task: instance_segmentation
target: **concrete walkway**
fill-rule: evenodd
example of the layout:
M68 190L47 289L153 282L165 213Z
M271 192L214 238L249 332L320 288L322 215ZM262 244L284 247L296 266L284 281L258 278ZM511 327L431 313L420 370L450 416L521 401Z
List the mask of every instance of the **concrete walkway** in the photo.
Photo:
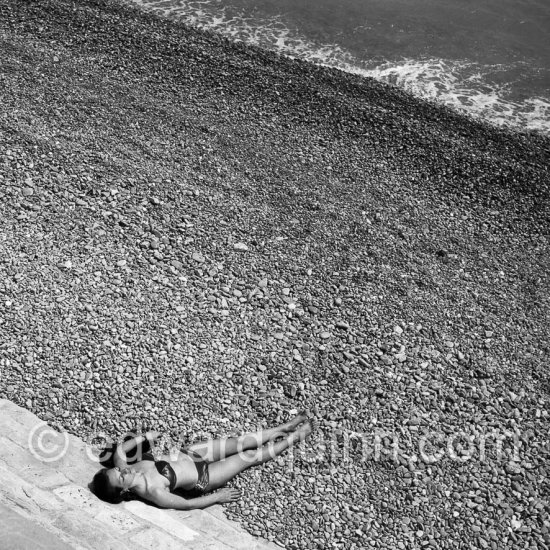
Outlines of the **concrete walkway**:
M3 550L40 549L109 549L218 550L272 550L281 548L253 537L241 529L237 524L226 519L220 506L186 512L158 509L137 501L114 505L102 502L90 492L88 485L99 468L90 450L83 441L70 435L55 432L30 412L6 400L0 400L0 546Z

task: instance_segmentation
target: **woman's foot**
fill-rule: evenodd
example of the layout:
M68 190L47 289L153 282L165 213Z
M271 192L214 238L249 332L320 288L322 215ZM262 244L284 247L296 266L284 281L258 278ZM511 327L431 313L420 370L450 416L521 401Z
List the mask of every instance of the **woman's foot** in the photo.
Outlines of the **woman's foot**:
M291 434L292 442L296 443L304 441L308 437L310 436L313 430L314 426L311 420L307 419L304 423Z
M294 431L302 424L308 419L307 415L305 411L300 411L297 415L286 423L281 426L281 429L285 432L289 433Z

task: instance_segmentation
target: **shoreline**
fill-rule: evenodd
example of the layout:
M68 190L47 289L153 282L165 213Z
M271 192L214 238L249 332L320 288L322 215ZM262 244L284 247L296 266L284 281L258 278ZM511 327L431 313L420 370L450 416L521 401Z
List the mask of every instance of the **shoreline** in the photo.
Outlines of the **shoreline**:
M402 461L317 462L295 457L291 469L273 463L242 475L238 482L246 497L225 511L252 533L293 548L361 548L373 542L385 549L424 543L443 548L470 545L548 544L545 438L548 432L548 319L550 288L550 139L491 127L372 80L286 58L109 2L44 0L0 5L2 67L0 93L0 309L0 397L19 403L53 425L87 439L100 430L113 438L138 425L159 426L176 441L256 429L286 419L292 410L310 409L326 437L380 430L404 435ZM475 434L490 429L522 433L521 461L444 461L431 465L412 458L411 440L422 431Z
M155 0L123 0L124 4L130 7L136 7L154 17L159 17L203 31L214 33L229 40L274 53L291 60L301 60L316 66L327 68L335 68L340 71L369 79L373 78L391 87L406 91L416 98L449 108L455 112L469 117L474 120L483 121L493 127L526 133L534 133L549 138L550 128L541 114L538 118L538 123L528 122L530 118L529 109L525 104L521 115L503 115L513 104L517 110L520 104L510 98L500 104L500 108L493 111L492 116L488 116L486 109L488 97L475 108L476 101L470 98L470 108L466 108L463 104L452 99L453 94L447 89L446 100L434 96L434 91L423 88L421 73L431 64L447 64L446 72L453 72L460 65L476 64L471 61L455 61L456 66L449 60L434 58L402 58L402 65L394 66L392 62L368 69L364 64L369 61L361 61L343 50L336 44L317 46L313 43L309 44L305 37L287 37L294 46L285 45L285 37L282 45L270 38L260 35L248 40L242 37L240 30L247 34L233 18L226 20L224 16L208 15L200 10L195 14L176 0L169 2L161 2L158 6ZM533 113L548 109L548 99L534 94L528 102ZM391 75L399 81L402 69L418 73L412 82L397 84L390 82L382 74ZM461 95L468 92L461 90L455 93ZM216 23L207 23L211 16ZM227 33L226 25L234 31Z

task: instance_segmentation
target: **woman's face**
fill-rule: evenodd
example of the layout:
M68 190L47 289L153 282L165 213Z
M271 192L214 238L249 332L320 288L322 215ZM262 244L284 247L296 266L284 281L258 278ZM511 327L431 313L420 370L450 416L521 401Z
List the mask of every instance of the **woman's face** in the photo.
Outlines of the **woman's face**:
M116 467L109 470L107 474L110 480L111 485L115 488L123 490L127 490L133 486L137 473L137 472L132 469L127 467L122 469Z

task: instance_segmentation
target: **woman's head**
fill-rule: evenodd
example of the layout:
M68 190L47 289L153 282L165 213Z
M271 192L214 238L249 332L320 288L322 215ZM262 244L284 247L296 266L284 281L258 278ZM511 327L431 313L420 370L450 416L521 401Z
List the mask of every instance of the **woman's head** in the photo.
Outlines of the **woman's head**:
M115 468L103 469L96 473L93 480L93 485L94 493L102 500L112 503L117 503L121 502L126 494L128 494L133 485L136 475L134 471L128 468L121 469L115 466Z

